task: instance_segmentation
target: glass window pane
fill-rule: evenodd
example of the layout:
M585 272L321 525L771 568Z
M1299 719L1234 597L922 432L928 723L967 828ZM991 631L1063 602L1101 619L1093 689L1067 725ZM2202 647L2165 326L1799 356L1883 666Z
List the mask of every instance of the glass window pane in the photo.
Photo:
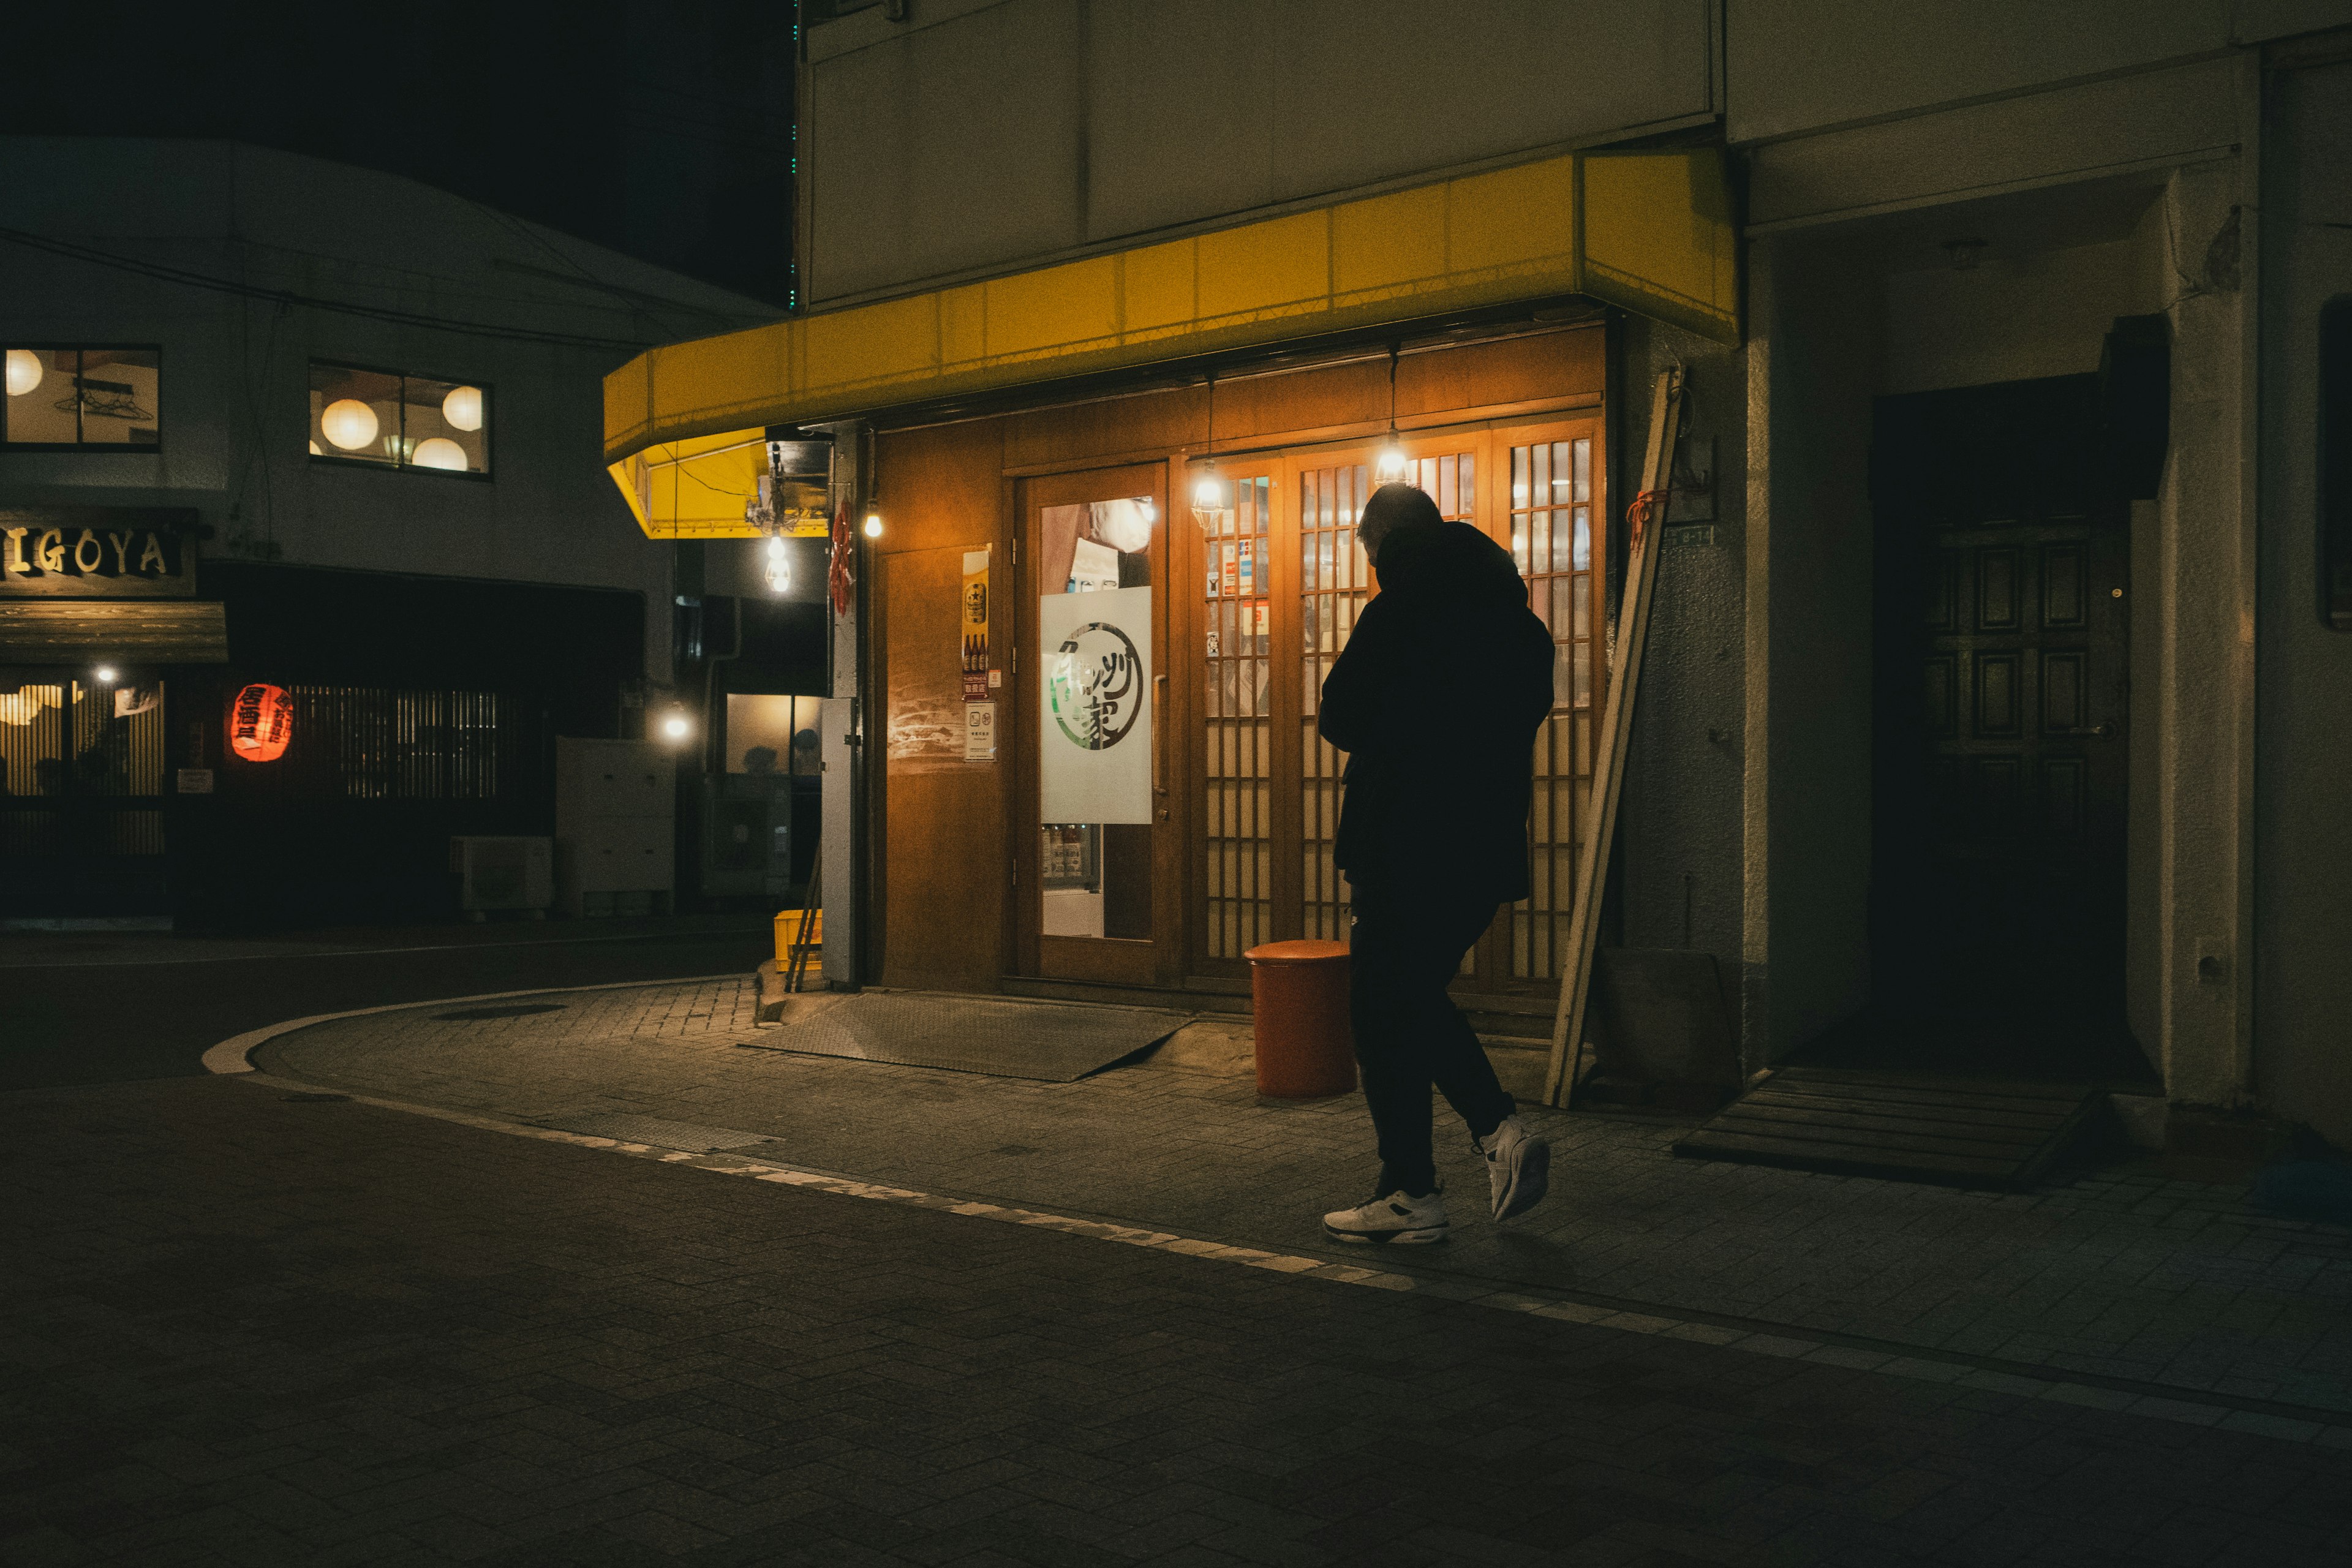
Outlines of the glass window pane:
M1574 452L1573 456L1574 472L1572 500L1579 503L1591 502L1590 438L1579 438L1573 444Z
M728 694L726 700L727 772L740 773L772 773L787 770L782 765L793 749L793 700L791 696Z
M79 350L9 348L6 352L5 439L12 443L73 444L79 440L79 395L75 384L80 373Z
M80 398L81 442L86 445L154 447L159 441L159 406L158 403L159 355L154 350L85 349L80 353L80 370L75 384Z
M1577 507L1574 511L1574 539L1572 559L1573 569L1580 571L1589 570L1591 565L1590 507Z
M1529 448L1523 447L1513 447L1511 450L1512 479L1511 483L1511 505L1514 510L1524 510L1531 504L1528 489L1529 479Z
M474 384L407 377L404 382L404 461L410 466L459 472L488 473L489 465L488 391Z
M311 455L395 465L399 458L402 408L399 376L313 363L310 374L310 448Z

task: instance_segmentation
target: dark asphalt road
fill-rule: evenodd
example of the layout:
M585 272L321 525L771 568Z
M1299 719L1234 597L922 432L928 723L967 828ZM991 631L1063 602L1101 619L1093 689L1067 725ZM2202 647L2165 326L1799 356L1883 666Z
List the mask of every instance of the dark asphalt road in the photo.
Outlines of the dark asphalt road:
M0 1562L14 1563L777 1564L1484 1568L1555 1563L1609 1568L1834 1564L1848 1568L2336 1567L2347 1560L2352 1452L1537 1318L541 1142L236 1079L208 1078L19 1093L1 1167L0 1314L11 1327L0 1376Z
M199 1075L203 1051L224 1038L285 1019L360 1007L511 990L748 972L772 953L765 923L695 920L642 928L524 927L429 928L316 936L298 942L209 942L146 937L15 936L0 939L0 1090Z

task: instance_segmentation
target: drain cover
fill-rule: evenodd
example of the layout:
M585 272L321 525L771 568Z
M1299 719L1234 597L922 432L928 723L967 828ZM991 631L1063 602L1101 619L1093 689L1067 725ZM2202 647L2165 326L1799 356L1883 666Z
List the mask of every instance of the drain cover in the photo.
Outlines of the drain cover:
M539 1004L485 1006L457 1010L433 1016L436 1021L476 1021L540 1015L563 1010L564 1004Z

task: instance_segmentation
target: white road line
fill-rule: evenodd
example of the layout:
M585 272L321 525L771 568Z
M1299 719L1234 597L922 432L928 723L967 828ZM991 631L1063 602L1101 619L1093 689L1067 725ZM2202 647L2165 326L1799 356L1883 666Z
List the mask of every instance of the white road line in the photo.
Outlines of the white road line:
M1681 1339L1721 1348L1923 1382L1960 1386L2351 1450L2352 1421L2328 1425L2182 1398L2131 1393L2070 1382L2062 1373L2010 1373L1922 1355L1893 1355L1786 1332L1759 1333L1646 1310L1639 1312L1530 1294L1523 1289L1490 1289L1475 1281L1391 1273L1302 1255L1285 1255L1082 1217L938 1194L725 1153L696 1154L415 1102L351 1093L352 1101L491 1131L603 1151L723 1174L989 1221L1055 1230L1069 1235L1343 1284L1452 1300L1471 1306L1646 1336ZM247 1082L290 1092L322 1092L320 1087L261 1073L247 1065L213 1070L247 1073ZM319 1020L307 1018L223 1043L205 1055L208 1067L215 1054ZM394 1010L373 1007L324 1018Z

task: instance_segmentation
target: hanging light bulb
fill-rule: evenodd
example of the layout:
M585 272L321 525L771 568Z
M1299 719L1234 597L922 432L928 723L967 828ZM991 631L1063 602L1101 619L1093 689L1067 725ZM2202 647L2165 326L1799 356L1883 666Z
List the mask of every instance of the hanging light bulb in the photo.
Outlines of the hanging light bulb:
M357 451L374 442L380 428L379 419L374 410L363 402L347 398L331 402L322 412L320 427L330 442L341 450Z
M1225 488L1213 462L1202 469L1194 485L1192 494L1193 506L1197 510L1222 510L1225 504Z
M418 443L411 458L411 463L415 466L461 472L466 471L469 466L467 455L459 445L446 437L434 437Z
M5 386L7 395L14 396L26 395L37 388L44 377L44 371L38 353L33 351L22 349L9 349L5 356Z
M661 721L660 729L664 738L675 743L683 742L690 735L692 729L691 721L683 708L673 706Z
M1409 461L1398 432L1396 423L1397 393L1396 389L1401 344L1393 342L1390 345L1389 363L1389 405L1386 437L1375 458L1374 477L1378 483L1383 484L1401 481L1408 470Z
M883 521L878 510L869 510L864 519L863 529L865 536L870 539L878 539L883 534Z
M771 592L782 595L790 591L792 583L791 562L784 540L781 535L771 535L767 542L764 574L767 585Z

